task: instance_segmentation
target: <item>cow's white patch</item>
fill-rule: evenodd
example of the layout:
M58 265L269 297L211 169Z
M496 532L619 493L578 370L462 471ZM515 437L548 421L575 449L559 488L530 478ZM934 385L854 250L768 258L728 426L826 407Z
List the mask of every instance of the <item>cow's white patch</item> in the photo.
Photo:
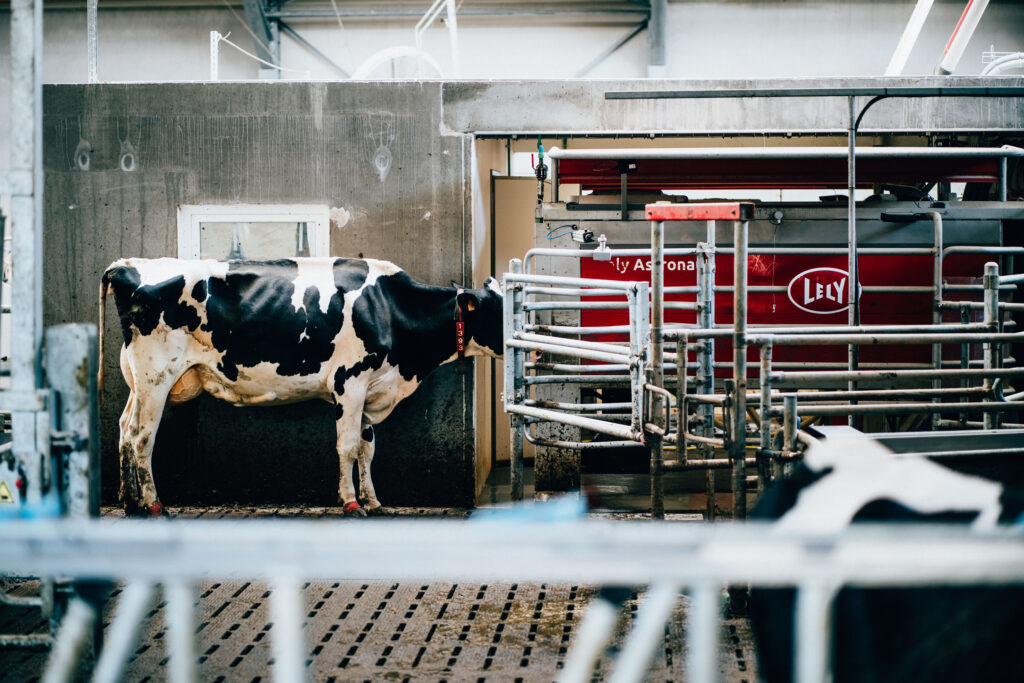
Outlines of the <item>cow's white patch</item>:
M333 270L334 260L329 258L317 258L315 259L295 259L298 266L298 274L293 282L294 288L291 299L292 304L296 310L304 309L305 292L310 287L315 287L319 292L319 307L322 313L326 313L329 307L331 298L336 291Z
M331 207L329 211L329 218L331 226L339 229L348 224L351 219L351 213L343 207Z
M871 501L887 499L923 514L928 514L954 510L979 512L973 524L977 527L991 526L997 522L1001 511L1000 498L1003 486L991 481L958 473L916 455L896 455L876 441L864 435L835 436L812 445L805 455L805 465L816 471L832 468L831 472L799 493L796 504L780 518L776 525L778 529L829 533L838 531L849 525L858 511Z

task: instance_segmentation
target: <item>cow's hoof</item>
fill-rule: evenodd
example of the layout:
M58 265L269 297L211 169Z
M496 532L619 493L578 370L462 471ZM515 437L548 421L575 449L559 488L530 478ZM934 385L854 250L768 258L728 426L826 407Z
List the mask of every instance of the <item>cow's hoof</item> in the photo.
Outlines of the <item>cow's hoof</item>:
M361 507L357 501L351 501L344 504L343 509L346 516L359 517L366 517L367 515L366 510Z
M148 516L148 510L137 501L129 500L125 500L123 503L123 507L126 517L143 517Z
M388 514L386 509L382 505L377 505L379 506L366 508L366 511L369 516L385 516Z
M146 508L148 517L153 518L165 517L169 516L165 508L161 502L158 501Z

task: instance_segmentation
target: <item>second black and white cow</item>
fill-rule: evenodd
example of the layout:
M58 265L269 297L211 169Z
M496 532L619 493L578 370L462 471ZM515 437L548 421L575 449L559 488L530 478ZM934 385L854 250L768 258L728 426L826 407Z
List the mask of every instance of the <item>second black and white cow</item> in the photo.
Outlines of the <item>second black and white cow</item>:
M340 475L339 496L347 513L365 514L357 500L352 479L353 465L358 463L360 498L370 512L380 507L369 473L374 450L373 428L435 368L463 356L502 354L502 295L493 277L480 290L419 284L393 263L367 259L300 258L261 262L129 258L116 261L103 273L100 297L101 325L106 294L113 292L123 334L120 367L131 392L120 419L121 501L129 513L160 514L162 510L152 475L151 460L155 437L165 405L189 401L204 392L239 406L281 404L321 398L335 404Z
M1020 522L1024 508L1024 464L1017 455L969 455L931 459L915 454L895 454L868 436L851 434L826 440L811 447L792 476L768 487L752 511L751 518L773 520L777 530L834 534L858 523L968 523L979 529ZM1017 585L944 585L908 587L845 587L837 593L830 619L834 626L830 643L833 679L836 683L941 682L1024 680L1024 661L1015 653L1018 639L1015 625L1024 607L1024 571ZM795 591L790 588L759 588L751 591L750 613L757 646L760 678L769 683L787 683L793 680ZM971 558L964 557L964 568L970 567Z

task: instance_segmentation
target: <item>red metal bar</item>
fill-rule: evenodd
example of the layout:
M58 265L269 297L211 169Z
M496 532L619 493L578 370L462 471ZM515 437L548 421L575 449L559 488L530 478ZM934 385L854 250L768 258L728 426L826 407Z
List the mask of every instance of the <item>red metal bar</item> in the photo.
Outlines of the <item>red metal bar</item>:
M718 220L749 220L753 214L753 204L749 202L732 202L730 203L659 203L646 205L646 216L648 220L663 221Z

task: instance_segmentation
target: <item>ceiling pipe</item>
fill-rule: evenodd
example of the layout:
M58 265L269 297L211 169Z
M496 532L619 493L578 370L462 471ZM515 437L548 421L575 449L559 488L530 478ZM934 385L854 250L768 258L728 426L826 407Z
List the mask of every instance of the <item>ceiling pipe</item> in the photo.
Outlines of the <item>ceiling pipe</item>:
M1002 71L1018 67L1024 67L1024 52L1018 52L1003 56L989 63L983 70L980 75L982 76L999 75Z
M902 74L910 54L915 46L925 21L933 5L935 0L918 0L896 48L885 71L884 76L898 76Z
M935 75L949 75L954 72L990 0L969 0L962 15L955 28L946 46L942 57L935 70Z

